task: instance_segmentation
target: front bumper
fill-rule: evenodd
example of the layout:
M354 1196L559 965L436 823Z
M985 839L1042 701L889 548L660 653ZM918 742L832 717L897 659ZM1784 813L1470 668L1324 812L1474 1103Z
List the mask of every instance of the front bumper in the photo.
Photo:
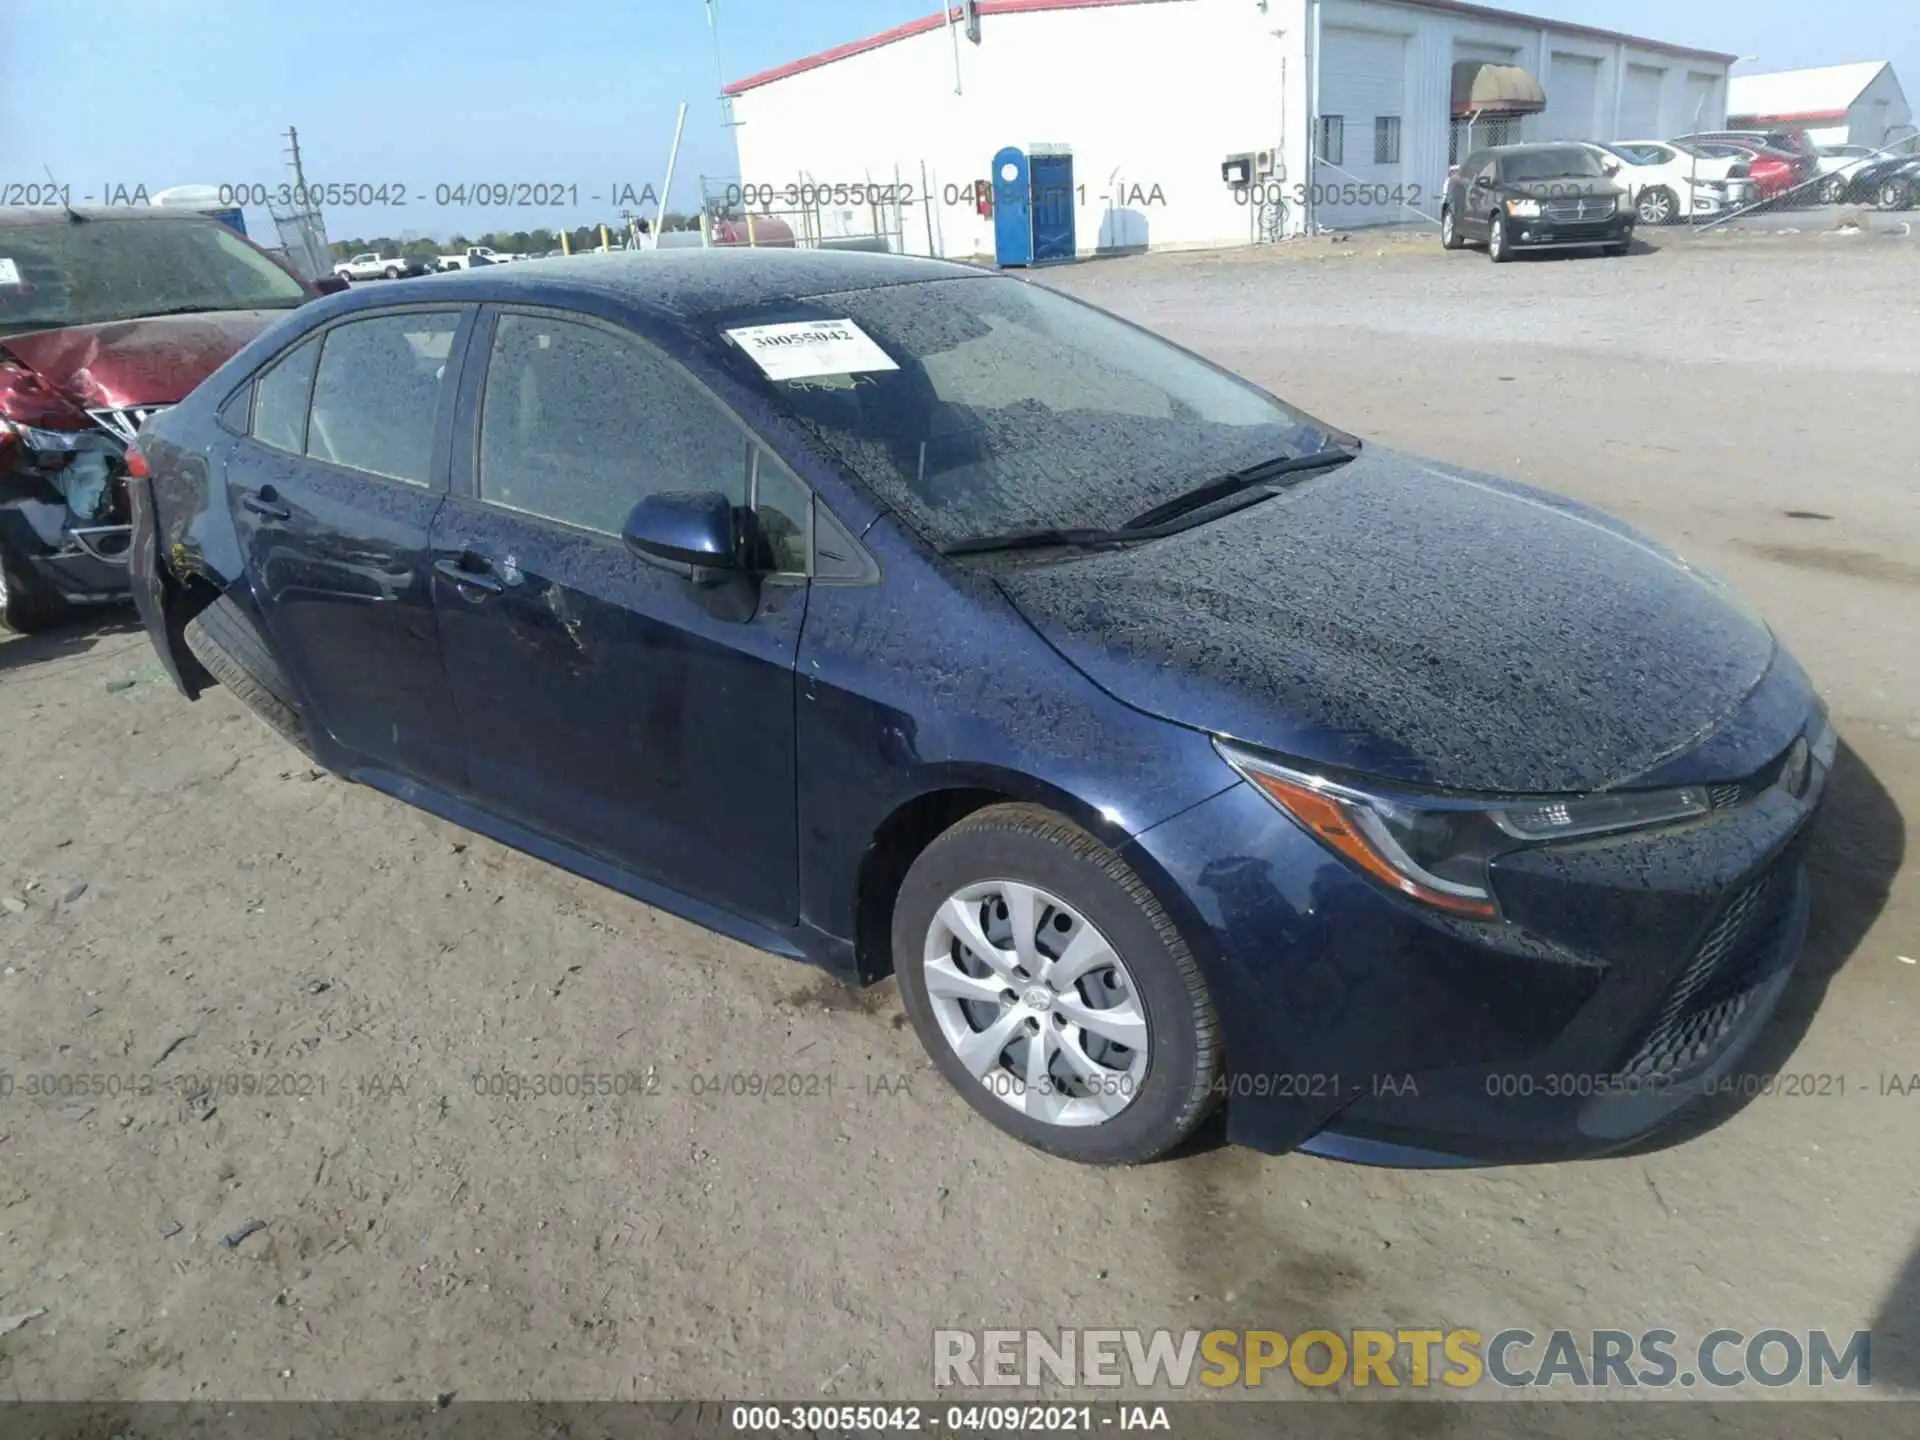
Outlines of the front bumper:
M1802 853L1825 786L1821 771L1799 798L1774 785L1684 827L1527 850L1496 863L1495 883L1506 918L1496 925L1454 921L1384 891L1334 856L1248 785L1241 785L1135 838L1129 858L1172 901L1210 985L1223 1034L1228 1139L1273 1154L1293 1148L1382 1164L1444 1164L1553 1160L1609 1152L1668 1125L1713 1089L1772 1014L1801 947L1808 905ZM1798 729L1762 738L1777 756Z
M1637 218L1630 213L1605 220L1557 222L1550 219L1530 220L1511 218L1507 221L1515 248L1540 249L1572 249L1624 244L1632 239Z

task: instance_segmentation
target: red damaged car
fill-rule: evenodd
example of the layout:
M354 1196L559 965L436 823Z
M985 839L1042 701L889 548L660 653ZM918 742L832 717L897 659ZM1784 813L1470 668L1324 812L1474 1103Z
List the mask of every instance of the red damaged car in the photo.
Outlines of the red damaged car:
M332 286L311 287L276 259L219 221L189 212L149 209L0 208L0 628L24 633L56 622L72 605L123 598L129 589L125 558L130 521L124 483L124 452L146 418L176 402L279 316Z

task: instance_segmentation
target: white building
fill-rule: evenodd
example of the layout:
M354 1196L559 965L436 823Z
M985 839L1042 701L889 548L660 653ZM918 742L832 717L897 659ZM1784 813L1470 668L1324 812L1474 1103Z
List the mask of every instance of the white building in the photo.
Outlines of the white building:
M1076 250L1220 246L1323 228L1433 219L1449 166L1464 146L1527 139L1662 137L1724 124L1727 71L1733 57L1452 0L976 0L731 84L742 179L750 195L793 198L788 186L899 182L909 201L898 218L904 249L952 256L993 254L993 221L977 213L973 191L1002 147L1071 149ZM824 233L858 233L874 225L862 206L827 201ZM1223 178L1223 165L1243 156L1254 185L1236 187Z
M1732 77L1729 88L1729 123L1743 127L1794 126L1805 128L1817 144L1861 144L1878 150L1914 135L1913 115L1891 64L1882 60L1857 63Z

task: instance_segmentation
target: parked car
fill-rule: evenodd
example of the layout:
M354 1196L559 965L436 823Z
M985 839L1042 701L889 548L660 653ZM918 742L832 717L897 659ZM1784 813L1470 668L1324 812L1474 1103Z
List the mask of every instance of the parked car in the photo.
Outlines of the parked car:
M1754 178L1762 183L1763 194L1767 199L1784 197L1809 202L1816 198L1815 182L1820 172L1818 151L1803 130L1729 130L1693 134L1680 137L1674 142L1709 154L1717 153L1712 147L1732 144L1750 152L1756 157ZM1788 174L1783 182L1773 179L1775 165L1785 165ZM1770 161L1765 178L1757 161L1762 158Z
M1872 205L1889 210L1911 209L1920 190L1920 156L1898 155L1873 160L1844 176L1831 177L1826 183L1833 186L1830 203ZM1828 193L1823 186L1823 198Z
M1878 157L1879 153L1870 147L1861 145L1839 144L1818 146L1818 173L1822 177L1816 193L1822 203L1840 203L1846 195L1851 178L1865 165Z
M1475 152L1450 173L1441 212L1442 242L1446 249L1459 249L1470 243L1483 243L1494 263L1504 263L1520 250L1599 249L1611 254L1626 254L1634 234L1635 214L1626 188L1607 174L1599 149L1581 141L1496 147Z
M1748 161L1727 157L1704 157L1659 141L1641 140L1600 144L1610 176L1626 188L1640 224L1659 227L1681 219L1724 214L1758 201L1759 186L1752 180Z
M1808 899L1802 856L1836 743L1804 671L1723 585L1609 517L1557 495L1374 447L1132 324L1027 281L929 259L795 250L758 257L671 248L593 265L490 268L405 297L375 287L329 298L263 335L142 434L134 470L136 600L157 656L189 697L216 676L325 767L745 941L867 983L895 972L907 1017L940 1070L979 1113L1020 1140L1084 1161L1139 1161L1173 1147L1223 1098L1230 1140L1398 1162L1610 1150L1675 1119L1766 1025L1800 950Z
M334 274L350 281L365 281L382 278L394 279L431 273L433 267L417 257L399 256L382 256L378 252L370 251L360 253L334 266Z
M53 624L75 604L126 598L129 519L124 483L124 449L149 417L181 398L275 319L318 293L284 264L221 222L179 209L114 207L99 209L0 208L0 628L23 633Z
M443 254L438 258L438 268L442 271L449 271L483 267L488 265L508 263L510 256L497 253L488 246L470 246L458 252Z
M1706 159L1728 159L1747 164L1750 178L1755 182L1761 202L1772 202L1791 195L1796 185L1796 163L1793 156L1770 149L1760 142L1741 139L1695 139L1669 142L1686 153Z

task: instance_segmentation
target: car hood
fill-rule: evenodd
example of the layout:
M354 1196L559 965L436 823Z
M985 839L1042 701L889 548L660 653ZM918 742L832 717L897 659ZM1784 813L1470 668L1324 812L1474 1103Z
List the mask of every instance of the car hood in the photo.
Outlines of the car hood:
M995 569L1005 595L1072 664L1121 701L1168 720L1237 738L1280 754L1438 788L1491 792L1584 792L1622 783L1679 754L1731 717L1769 669L1775 646L1770 630L1718 582L1604 514L1547 492L1370 448L1356 461L1247 508L1156 542L1048 560L1005 558Z
M62 395L85 409L175 403L261 332L289 312L283 309L210 312L136 319L17 334L0 338L0 345Z

